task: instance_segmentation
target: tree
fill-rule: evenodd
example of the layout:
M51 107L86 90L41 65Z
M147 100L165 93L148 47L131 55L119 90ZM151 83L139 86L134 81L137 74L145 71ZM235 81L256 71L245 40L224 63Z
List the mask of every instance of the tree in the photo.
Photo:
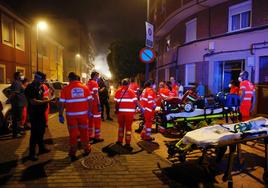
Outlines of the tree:
M144 73L145 71L145 64L139 61L139 52L144 46L144 42L142 41L128 40L120 40L122 41L117 41L112 43L109 48L110 49L110 53L108 54L107 59L108 64L111 71L114 76L115 80L119 81L120 80L127 77L133 77L137 75L139 73Z

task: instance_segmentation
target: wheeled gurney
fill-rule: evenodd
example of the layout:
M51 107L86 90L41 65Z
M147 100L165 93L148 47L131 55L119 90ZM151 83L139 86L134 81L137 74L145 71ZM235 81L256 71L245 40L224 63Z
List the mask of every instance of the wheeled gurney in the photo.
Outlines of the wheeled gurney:
M201 149L203 156L202 154L201 160L204 158L208 150L212 148L218 148L222 147L229 146L230 151L228 161L228 165L224 175L223 180L228 180L228 187L232 187L232 178L231 173L234 160L234 155L236 150L237 144L244 143L251 140L264 139L265 149L265 169L263 177L264 180L267 181L268 159L268 146L267 148L268 140L268 119L260 117L245 122L227 125L223 125L219 124L212 126L202 128L188 132L180 141L173 145L168 145L168 151L169 155L174 155L179 154L180 161L184 161L186 159L186 155L190 153L193 149Z

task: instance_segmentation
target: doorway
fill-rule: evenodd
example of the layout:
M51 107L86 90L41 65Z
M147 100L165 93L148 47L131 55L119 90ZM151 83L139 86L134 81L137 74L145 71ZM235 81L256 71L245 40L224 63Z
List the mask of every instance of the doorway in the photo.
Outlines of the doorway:
M267 106L268 102L268 56L261 56L259 60L259 83L257 87L258 88L257 101L257 113L262 114L268 114L268 110Z

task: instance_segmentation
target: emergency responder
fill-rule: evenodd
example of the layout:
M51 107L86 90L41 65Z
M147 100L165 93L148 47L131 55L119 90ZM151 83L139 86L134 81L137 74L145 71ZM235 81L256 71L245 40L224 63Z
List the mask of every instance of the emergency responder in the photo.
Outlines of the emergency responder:
M39 160L37 159L35 155L35 148L37 143L39 147L39 154L42 154L47 153L51 150L46 149L45 146L43 139L44 139L44 136L46 124L45 112L47 108L47 104L54 99L44 99L44 93L45 91L43 87L43 83L46 78L45 74L39 71L38 70L35 74L33 82L26 87L25 91L25 95L28 101L28 110L29 118L31 125L30 145L29 154L29 159L33 161Z
M69 81L69 85L63 88L61 94L59 101L59 122L64 124L64 119L63 112L65 107L67 123L69 133L70 137L70 146L69 155L72 161L76 160L77 142L77 138L80 134L80 138L84 151L84 156L87 156L91 150L90 145L88 142L89 139L88 134L88 117L92 115L91 111L91 107L92 97L88 88L79 81L77 80L77 76L74 72L70 72L68 76Z
M43 83L44 93L44 99L49 99L50 93L49 94L50 91L49 86L45 83ZM47 107L45 114L46 122L46 127L48 127L48 118L50 109L50 105L48 102Z
M140 88L138 84L136 84L138 83L134 81L136 80L132 77L130 80L129 89L133 90L137 97L138 93L138 92Z
M143 109L138 102L136 95L133 90L132 91L129 87L129 80L127 79L123 79L121 83L122 83L122 86L116 91L115 95L114 100L116 104L115 106L118 108L116 114L117 114L119 127L118 132L118 139L116 143L121 145L123 141L124 135L125 132L125 142L126 142L125 146L128 150L132 151L133 148L130 146L131 138L131 128L133 120L134 115L136 111L136 106L140 106L139 107L143 113Z
M176 96L178 96L179 92L179 88L178 84L177 84L175 79L173 78L175 77L170 77L171 86L172 88L172 92L176 93Z
M171 98L174 97L178 97L178 93L175 87L175 90L172 86L172 82L171 81L167 81L166 86L167 84L167 89L169 90L169 94L167 95Z
M144 86L145 88L142 93L140 98L141 104L144 109L145 126L142 132L141 133L141 139L143 140L150 141L154 140L154 138L152 136L151 138L152 121L154 117L154 111L156 107L156 94L155 90L156 86L153 80L149 80L145 82Z
M256 101L256 97L255 88L254 84L249 81L248 78L249 75L247 71L242 71L244 72L241 72L239 77L238 79L240 82L240 102L240 112L242 116L242 121L244 121L249 120L250 116L250 111L251 113L254 109L254 108Z
M159 85L159 87L157 95L157 100L156 104L157 106L161 106L161 102L169 97L169 90L164 82L160 82Z
M99 73L94 71L91 74L91 78L88 82L87 85L90 91L93 98L92 105L92 117L89 117L89 139L95 143L104 141L105 140L100 137L101 135L101 106L98 91L99 85L98 87Z
M228 85L230 89L230 92L228 93L233 94L239 95L239 88L236 86L236 82L233 80L231 80L229 85Z

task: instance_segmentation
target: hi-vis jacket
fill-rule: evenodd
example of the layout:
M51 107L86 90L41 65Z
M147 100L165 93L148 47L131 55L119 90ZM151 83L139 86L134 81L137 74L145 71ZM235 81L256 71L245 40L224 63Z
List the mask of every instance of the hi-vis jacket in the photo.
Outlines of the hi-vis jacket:
M136 110L136 105L137 99L136 95L133 90L132 90L125 86L122 86L116 91L114 99L115 102L119 103L119 108L118 112L123 112L132 113L134 114Z
M133 82L129 84L129 88L134 91L134 92L136 95L139 89L139 85L135 82Z
M153 112L154 108L156 105L156 95L155 91L152 88L148 87L144 89L141 95L140 99L142 107L147 111L152 112Z
M243 101L241 101L241 105L251 105L251 101L252 101L253 94L255 91L255 87L250 81L246 80L245 80L241 82L240 83L240 94L242 94L242 91L245 91L245 95L244 96Z
M71 81L69 85L63 88L61 92L61 96L59 100L60 102L64 103L66 114L68 116L88 116L88 112L89 106L88 104L89 100L92 100L92 96L91 96L88 88L79 81Z
M99 99L98 88L99 87L97 82L96 81L91 79L92 80L89 80L87 84L88 88L90 91L91 95L96 95ZM99 101L92 101L96 103Z

